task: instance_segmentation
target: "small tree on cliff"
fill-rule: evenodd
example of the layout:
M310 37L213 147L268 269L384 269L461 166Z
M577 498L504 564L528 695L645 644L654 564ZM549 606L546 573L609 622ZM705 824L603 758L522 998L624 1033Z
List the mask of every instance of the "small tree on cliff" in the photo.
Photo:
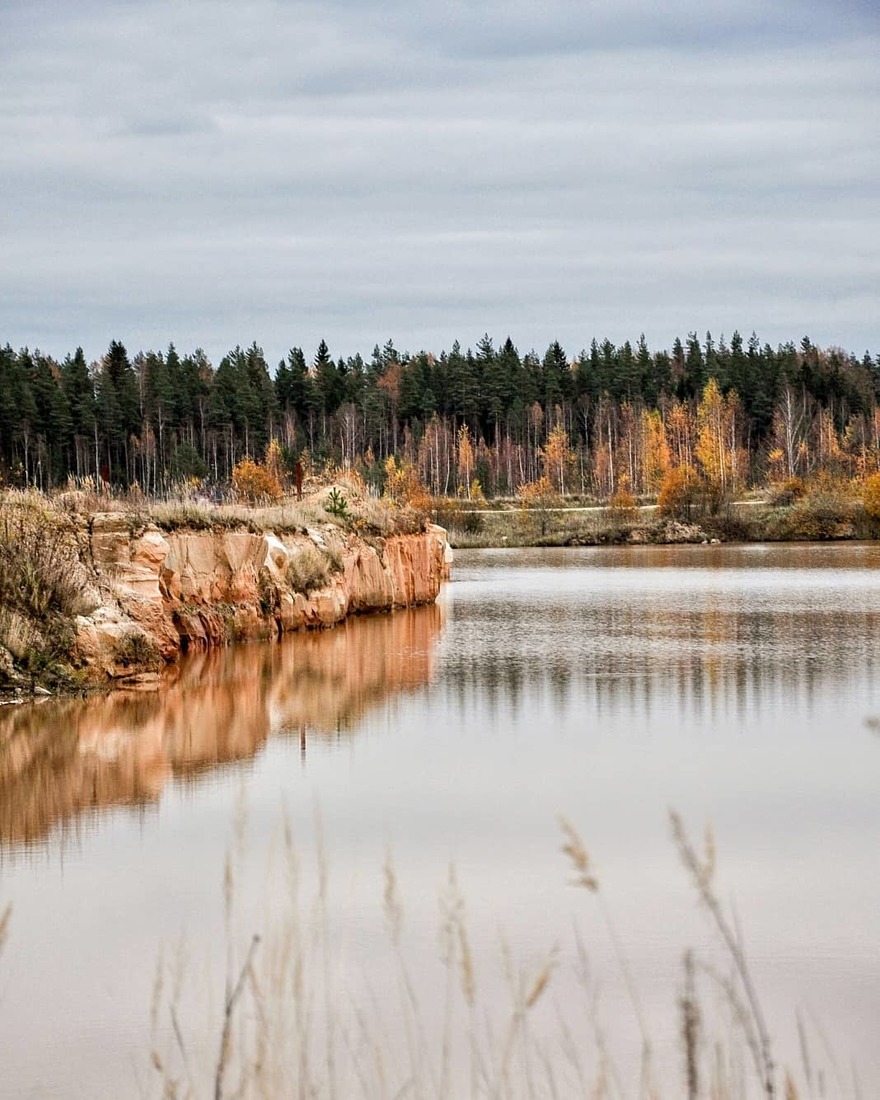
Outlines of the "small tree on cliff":
M237 497L241 500L250 504L262 503L279 500L284 493L276 475L264 464L256 463L249 458L245 458L235 466L232 472L232 485Z

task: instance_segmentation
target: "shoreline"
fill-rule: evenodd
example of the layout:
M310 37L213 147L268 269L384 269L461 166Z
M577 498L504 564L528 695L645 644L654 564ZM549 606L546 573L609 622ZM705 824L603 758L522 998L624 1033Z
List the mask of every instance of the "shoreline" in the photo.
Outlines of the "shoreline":
M447 531L452 549L500 548L506 546L564 547L733 543L779 543L869 541L880 539L880 520L868 515L862 505L850 498L806 498L793 504L777 505L762 500L737 502L713 514L697 512L661 515L655 506L639 506L627 509L597 506L543 509L509 508L470 508L461 505L435 510L434 515Z

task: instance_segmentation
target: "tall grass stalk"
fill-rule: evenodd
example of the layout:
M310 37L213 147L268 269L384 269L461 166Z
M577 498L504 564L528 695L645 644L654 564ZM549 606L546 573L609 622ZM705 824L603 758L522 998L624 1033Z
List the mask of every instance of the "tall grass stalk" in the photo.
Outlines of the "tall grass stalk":
M706 832L705 855L701 858L686 831L679 815L670 810L670 823L674 842L701 900L707 909L722 940L734 969L745 1000L745 1005L739 999L736 984L717 976L744 1029L754 1059L756 1072L768 1100L773 1100L775 1093L775 1070L769 1033L762 1008L747 960L741 933L734 922L725 913L714 889L715 857L714 839L710 829Z
M384 975L375 989L365 961L347 958L320 819L316 816L314 869L307 881L289 820L284 817L271 854L265 910L258 922L242 913L244 818L238 816L224 876L226 982L220 999L211 1000L214 1042L192 1041L181 1024L191 1018L183 1003L197 990L182 950L160 965L150 1010L154 1040L150 1060L161 1097L323 1100L403 1100L531 1100L580 1096L604 1100L687 1096L689 1100L750 1100L756 1087L767 1100L776 1097L776 1072L769 1032L736 920L719 904L714 884L715 856L711 832L699 853L677 815L671 815L673 840L723 945L726 964L719 967L690 951L683 957L683 988L678 998L681 1081L657 1076L646 1013L588 850L571 822L562 821L562 845L573 885L591 895L598 906L637 1023L641 1068L637 1093L629 1093L613 1056L582 930L576 925L571 973L566 974L565 953L555 944L523 966L514 947L501 939L501 970L506 996L478 970L457 872L451 865L439 895L439 953L428 968L439 966L440 981L418 982L413 977L401 886L391 853L386 854L375 894L385 930L385 948L378 948ZM809 1043L807 1023L800 1017L801 1073L810 1099L828 1094ZM722 1012L707 1016L699 996L701 981L711 984ZM780 1070L784 1100L801 1100L795 1073ZM848 1095L837 1076L838 1095Z

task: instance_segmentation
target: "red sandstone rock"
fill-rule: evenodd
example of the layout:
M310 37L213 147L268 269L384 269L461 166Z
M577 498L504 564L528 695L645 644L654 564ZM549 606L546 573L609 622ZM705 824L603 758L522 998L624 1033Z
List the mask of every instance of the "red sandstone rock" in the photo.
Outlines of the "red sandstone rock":
M131 520L117 512L93 517L90 550L105 603L93 613L78 619L78 658L95 679L131 678L144 671L130 660L121 663L119 653L133 648L132 635L170 662L183 649L213 646L237 639L266 638L300 628L333 626L351 613L386 610L433 602L448 574L451 557L444 529L431 525L424 534L392 536L372 544L351 534L343 544L338 528L316 529L303 536L210 531L162 533L156 526L133 532ZM332 548L342 566L325 585L306 594L292 590L287 567L292 556L314 546Z

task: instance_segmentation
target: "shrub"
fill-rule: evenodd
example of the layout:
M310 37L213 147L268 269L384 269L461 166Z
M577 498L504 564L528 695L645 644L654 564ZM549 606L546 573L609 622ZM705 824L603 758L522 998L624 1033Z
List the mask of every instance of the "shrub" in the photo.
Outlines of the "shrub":
M485 527L483 514L473 509L464 507L457 501L438 498L434 510L434 516L437 523L448 530L453 530L469 534L480 534Z
M51 508L43 501L25 494L17 494L2 501L0 509L0 646L11 653L17 665L35 679L52 682L66 678L67 672L59 663L69 658L74 638L74 620L76 615L87 610L83 596L89 578L80 561L77 520Z
M558 506L559 500L553 485L545 475L535 481L524 484L518 490L518 496L524 513L523 518L532 517L542 536L546 536L553 509Z
M0 604L39 621L44 621L55 616L70 620L82 610L82 591L85 579L79 557L75 524L39 503L24 500L3 503L0 521Z
M287 568L287 581L293 591L306 594L315 589L325 587L329 580L331 570L329 558L312 544L306 544L292 551Z
M852 537L855 533L853 525L857 517L858 507L848 483L829 474L820 473L808 486L804 495L792 509L788 517L784 537L807 540L820 540L843 537Z
M769 501L773 506L790 506L803 497L806 491L806 485L800 477L790 477L773 485L770 490Z
M116 641L114 654L116 662L126 667L135 667L155 670L162 666L161 655L155 643L142 630L129 630Z
M609 518L616 523L630 523L635 520L637 513L637 501L626 484L622 484L610 499L609 504Z
M236 465L232 472L232 484L238 498L251 504L279 500L283 494L282 487L275 473L265 465L257 463L246 457Z

